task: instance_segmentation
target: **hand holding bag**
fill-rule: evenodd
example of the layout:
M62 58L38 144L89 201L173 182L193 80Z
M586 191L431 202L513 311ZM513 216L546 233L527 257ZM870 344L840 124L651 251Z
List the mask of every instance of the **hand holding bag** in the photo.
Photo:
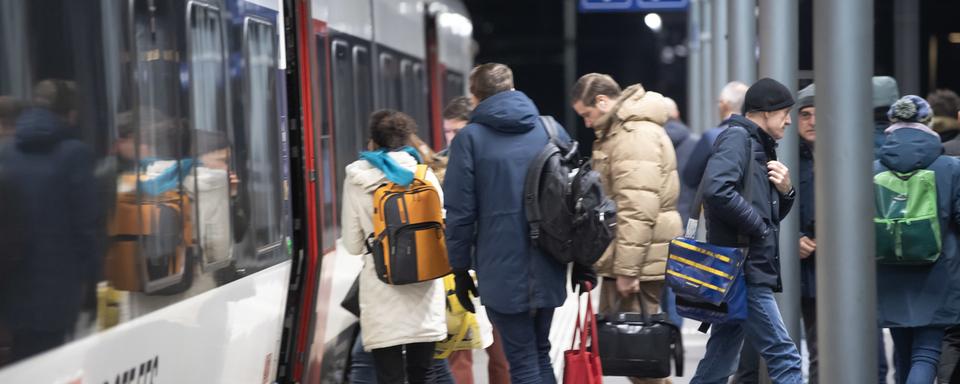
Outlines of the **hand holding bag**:
M600 357L604 376L647 378L665 378L671 375L670 361L674 360L677 376L682 376L684 359L681 333L677 326L668 321L664 314L646 315L643 298L639 296L641 313L619 311L619 299L610 312L597 315Z
M590 292L591 284L585 281L587 298L587 308L583 318L584 326L581 328L581 316L579 296L578 297L578 311L574 337L570 349L564 352L564 384L602 384L602 372L601 363L598 353L598 343L596 318L594 314ZM574 350L578 334L579 334L580 344L579 348Z

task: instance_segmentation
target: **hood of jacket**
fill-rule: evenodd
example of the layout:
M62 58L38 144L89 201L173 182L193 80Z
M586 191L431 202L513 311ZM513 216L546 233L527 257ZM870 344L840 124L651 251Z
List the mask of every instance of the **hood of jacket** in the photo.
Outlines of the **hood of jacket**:
M481 102L475 109L471 115L470 122L480 124L500 132L515 134L528 132L536 127L539 116L539 112L532 100L521 91L511 90L496 94Z
M17 146L26 150L43 148L61 141L67 138L67 128L65 122L51 111L44 108L31 108L22 112L16 123L15 141Z
M662 126L668 121L668 111L662 95L655 92L648 92L638 83L625 89L616 105L593 124L598 137L604 135L613 127L622 123L633 121L649 121Z
M943 147L938 138L930 134L917 129L907 128L902 128L889 133L880 151L880 162L886 167L897 172L904 173L929 167L943 152Z
M346 182L357 185L367 192L373 192L381 185L388 182L384 172L379 169L366 160L361 159L349 164L346 168ZM403 151L388 152L388 155L402 167L413 170L418 163L416 159L408 153Z

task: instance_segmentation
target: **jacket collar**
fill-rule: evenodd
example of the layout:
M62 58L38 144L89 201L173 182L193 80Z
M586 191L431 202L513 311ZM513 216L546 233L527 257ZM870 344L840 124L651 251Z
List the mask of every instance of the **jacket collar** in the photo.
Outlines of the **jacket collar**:
M755 140L760 144L766 155L768 160L773 161L777 159L776 149L778 145L776 141L762 129L752 121L743 116L738 114L733 114L728 120L731 126L735 125L740 126L746 129L754 140Z
M636 85L629 87L622 92L621 96L615 105L595 122L593 126L597 139L601 139L609 135L615 134L612 128L616 127L621 120L618 113L624 102L636 93L641 92L645 90L639 85Z

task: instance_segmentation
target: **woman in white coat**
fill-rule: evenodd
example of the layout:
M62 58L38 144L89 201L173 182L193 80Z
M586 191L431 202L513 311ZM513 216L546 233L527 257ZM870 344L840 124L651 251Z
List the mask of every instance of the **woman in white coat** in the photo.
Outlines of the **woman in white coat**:
M365 240L373 231L373 193L379 186L408 172L407 177L415 171L419 157L414 149L406 146L410 136L416 129L415 121L407 115L393 110L376 111L371 117L369 152L363 152L360 159L347 166L343 190L342 219L342 243L349 253L363 255L364 265L359 278L360 323L364 349L373 353L378 384L425 383L427 371L432 366L435 342L443 340L446 336L445 304L442 279L405 285L387 285L376 277L372 255L365 248ZM428 170L427 181L437 187L442 202L443 196L436 176Z

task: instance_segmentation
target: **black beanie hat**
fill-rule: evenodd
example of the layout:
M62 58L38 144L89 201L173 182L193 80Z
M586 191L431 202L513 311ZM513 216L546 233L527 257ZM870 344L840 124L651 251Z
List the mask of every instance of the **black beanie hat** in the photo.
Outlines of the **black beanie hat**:
M779 110L791 107L796 103L791 93L784 85L777 81L769 78L762 78L756 82L747 90L742 108L742 114L749 112L756 111L766 112Z

